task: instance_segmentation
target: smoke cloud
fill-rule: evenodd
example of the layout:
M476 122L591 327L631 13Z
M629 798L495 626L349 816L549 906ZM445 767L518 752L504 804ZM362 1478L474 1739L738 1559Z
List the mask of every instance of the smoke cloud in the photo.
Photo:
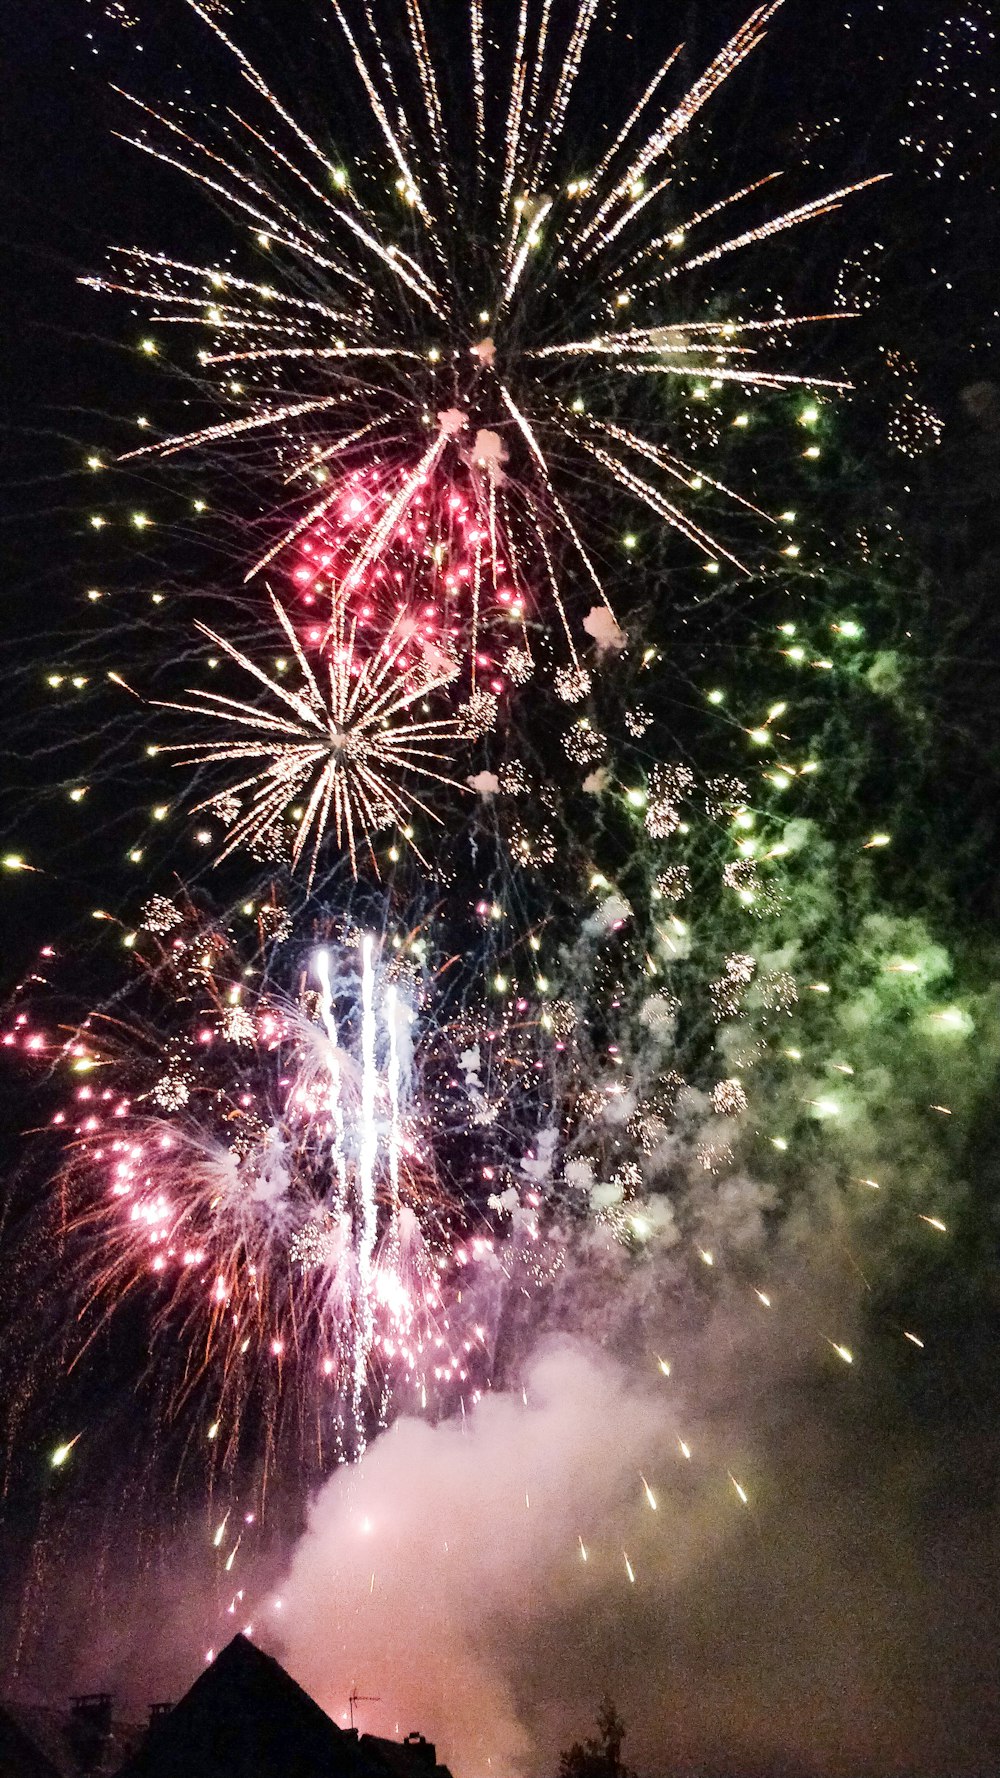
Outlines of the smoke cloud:
M932 1138L942 1103L968 1118L994 1067L999 1043L989 986L962 996L950 962L919 922L871 917L855 929L857 964L829 1015L822 994L812 1050L827 1062L771 1083L768 1128L795 1133L803 1164L771 1180L741 1166L718 1177L700 1156L720 1119L692 1088L680 1097L676 1133L643 1159L644 1183L628 1203L604 1188L600 1152L552 1157L568 1194L588 1193L599 1222L565 1241L562 1267L518 1314L512 1292L496 1375L508 1381L463 1416L432 1425L404 1417L319 1491L281 1588L279 1657L338 1720L353 1683L382 1700L363 1706L362 1726L391 1736L420 1728L460 1778L543 1778L557 1769L559 1750L589 1732L600 1697L610 1692L627 1720L626 1756L640 1772L979 1773L985 1746L1000 1747L1000 1708L989 1664L999 1636L992 1588L999 1538L976 1478L995 1464L994 1437L957 1411L950 1445L943 1352L955 1286L929 1269L927 1213L959 1214L963 1191ZM664 1036L641 1021L629 1074L654 1078ZM753 995L749 1013L718 1030L723 1054L750 1046ZM796 959L780 948L760 959L764 983ZM601 1118L630 1113L629 1094L596 1117L589 1133L600 1149ZM830 1133L822 1157L808 1134L822 1120ZM874 1164L882 1189L864 1184Z
M955 1549L955 1526L946 1529L948 1588L916 1556L923 1481L905 1450L872 1455L864 1402L851 1402L831 1372L810 1379L795 1337L781 1364L778 1339L739 1347L723 1317L701 1335L708 1397L699 1407L651 1364L643 1374L583 1344L556 1340L526 1366L522 1391L487 1397L465 1423L402 1420L319 1493L282 1590L282 1657L299 1680L338 1718L352 1683L383 1700L362 1706L362 1727L394 1735L420 1727L461 1778L554 1772L559 1749L588 1729L601 1694L615 1695L631 1729L627 1752L640 1771L819 1771L977 1769L976 1737L1000 1728L991 1691L975 1689L986 1663L961 1615L985 1603L995 1532L979 1545L979 1570ZM723 1369L743 1385L742 1409L724 1403ZM986 1527L964 1522L960 1540L976 1541ZM776 1370L784 1372L782 1396L771 1392Z

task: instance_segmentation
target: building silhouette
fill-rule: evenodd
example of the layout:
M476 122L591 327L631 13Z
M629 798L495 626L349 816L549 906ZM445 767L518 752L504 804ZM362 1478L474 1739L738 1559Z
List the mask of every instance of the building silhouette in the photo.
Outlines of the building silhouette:
M111 1694L100 1693L74 1697L65 1710L0 1702L0 1778L104 1778L117 1772L143 1739L144 1728L114 1721Z
M0 1704L0 1778L185 1778L452 1778L446 1766L438 1764L434 1745L415 1732L400 1743L339 1727L277 1662L238 1634L175 1705L153 1705L145 1730L116 1724L109 1693L74 1699L66 1712Z

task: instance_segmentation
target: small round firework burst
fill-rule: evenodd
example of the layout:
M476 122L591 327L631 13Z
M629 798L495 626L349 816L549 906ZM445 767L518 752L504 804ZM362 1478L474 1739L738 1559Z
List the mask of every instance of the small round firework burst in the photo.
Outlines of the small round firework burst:
M593 727L587 718L580 718L569 730L564 741L565 750L570 760L579 765L594 765L606 755L608 745L606 737L598 730Z
M641 1189L643 1181L642 1169L637 1162L629 1161L621 1164L617 1167L612 1175L611 1184L621 1191L623 1199L630 1200Z
M554 833L547 823L531 824L518 820L512 826L509 842L512 861L524 868L537 868L554 862L558 849Z
M151 897L142 907L139 918L139 926L151 933L161 935L170 931L182 923L183 915L173 901L162 895L157 894Z
M262 864L285 867L290 863L293 842L286 825L282 821L262 831L252 833L247 839L247 849L252 857Z
M684 1077L675 1069L670 1069L658 1077L654 1091L650 1098L644 1102L643 1109L655 1109L661 1115L670 1117L674 1114L679 1096L685 1090L687 1083Z
M675 804L665 799L657 799L648 803L645 819L646 829L653 838L666 839L676 832L681 823L681 816Z
M471 740L482 739L495 728L500 701L496 695L478 688L457 711L458 732L465 738Z
M187 1080L177 1074L167 1074L150 1089L149 1099L162 1110L166 1112L180 1111L188 1102L190 1097L190 1086Z
M746 893L756 890L759 886L756 861L742 858L727 863L723 871L723 880L726 886L738 892Z
M239 1046L248 1046L253 1044L256 1038L256 1024L251 1014L240 1003L227 1007L224 1013L221 1027L223 1038Z
M568 704L578 703L589 694L592 686L592 677L587 669L579 666L566 666L558 670L554 679L554 686L558 697Z
M643 705L636 705L628 709L625 714L624 721L627 732L634 738L638 739L644 735L652 724L653 718L650 712Z
M518 797L530 794L532 788L530 779L522 762L518 760L507 762L501 767L498 776L501 795Z
M704 789L705 810L710 819L717 820L728 818L746 808L749 798L749 792L745 783L733 775L724 775L707 780Z
M629 1122L629 1133L633 1140L644 1154L653 1155L670 1133L670 1125L667 1119L655 1113L636 1114Z
M726 959L723 975L712 984L710 992L714 1016L717 1022L736 1016L740 1009L744 993L752 981L756 970L756 960L751 954L733 953Z
M614 1203L602 1206L596 1211L595 1219L598 1225L607 1229L614 1239L622 1245L628 1245L633 1229L631 1213L625 1203Z
M765 972L760 978L758 986L763 1005L768 1010L790 1014L799 999L799 991L794 977L786 971Z
M534 661L528 650L521 648L511 648L503 658L503 669L512 686L522 687L530 681L534 673Z
M237 1129L229 1144L231 1154L238 1160L244 1160L264 1143L267 1136L267 1126L255 1112L245 1112L239 1121Z
M612 1096L606 1087L584 1087L577 1096L577 1111L582 1120L594 1123L602 1117Z
M310 1218L292 1234L289 1244L289 1259L305 1271L318 1269L329 1265L332 1251L336 1245L337 1236L336 1223L328 1212Z
M645 822L647 830L653 838L668 839L679 827L683 818L682 805L694 782L694 774L682 764L656 765L650 775Z
M668 866L655 877L654 888L657 895L661 898L676 903L680 901L690 892L691 876L689 867L685 865Z
M266 903L258 910L258 918L263 932L277 945L290 935L293 925L292 917L287 909L275 903Z
M733 1149L726 1140L717 1139L703 1141L697 1148L696 1155L698 1163L705 1172L718 1176L732 1166L733 1158Z
M748 1104L748 1097L741 1081L737 1077L717 1082L711 1095L713 1108L717 1114L729 1117L739 1116L746 1111Z
M889 441L897 452L912 459L925 454L941 444L946 424L940 414L913 394L908 391L892 411L889 423Z

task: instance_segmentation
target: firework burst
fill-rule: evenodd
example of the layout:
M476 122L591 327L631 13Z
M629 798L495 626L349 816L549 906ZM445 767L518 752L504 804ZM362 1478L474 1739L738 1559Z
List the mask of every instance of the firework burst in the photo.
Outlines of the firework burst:
M461 1245L467 1207L440 1174L414 1059L415 1008L406 986L373 937L313 951L295 996L248 988L232 957L204 955L195 967L199 987L186 986L190 948L180 912L154 972L171 983L186 1013L169 1038L98 1017L78 1052L107 1085L77 1087L72 1112L57 1119L73 1133L61 1177L59 1245L84 1263L92 1312L109 1319L143 1279L158 1286L161 1300L152 1340L157 1367L174 1381L169 1412L180 1412L192 1387L210 1386L229 1435L238 1439L240 1416L251 1399L264 1406L276 1437L282 1392L303 1401L332 1390L345 1450L363 1448L368 1426L386 1412L392 1388L403 1386L425 1401L428 1389L467 1381L478 1334L449 1338L448 1291L458 1249L463 1263L490 1245L489 1231Z
M676 49L657 68L593 167L581 175L570 158L570 125L604 0L578 0L566 33L548 1L520 0L514 39L473 0L466 11L466 80L442 80L447 34L436 41L417 0L408 0L400 32L382 36L373 7L332 0L332 24L347 52L348 83L365 96L370 142L353 161L316 141L221 22L196 0L186 3L235 64L261 116L231 113L224 126L124 94L142 122L132 144L180 171L222 203L269 265L259 278L135 248L115 254L116 271L91 283L145 297L157 322L207 333L198 360L212 383L218 418L130 453L138 457L267 437L290 485L308 490L290 525L286 513L248 569L249 580L339 502L343 477L360 461L380 464L384 496L357 530L332 600L378 563L429 481L462 489L488 542L476 571L512 582L530 609L550 602L577 665L577 637L565 597L573 578L606 602L597 531L579 490L593 479L682 535L708 562L751 571L692 497L693 488L769 526L770 516L737 491L691 467L669 414L651 419L648 394L665 383L685 392L701 377L751 390L848 386L784 369L782 355L795 327L840 316L753 314L722 319L702 294L685 301L685 277L835 209L867 179L728 227L728 213L749 214L781 175L775 171L687 214L677 199L677 160L686 134L707 103L759 44L781 0L759 6L681 97L667 98ZM468 164L456 145L473 141Z
M272 598L275 615L293 651L302 676L300 689L288 688L220 634L199 623L199 630L267 691L272 707L206 691L190 693L191 702L162 705L222 726L228 737L167 750L183 752L183 764L249 763L254 769L225 787L226 796L246 798L221 851L222 858L245 842L260 842L289 823L289 805L300 798L303 807L293 816L292 864L306 856L311 885L328 825L332 823L338 847L347 847L355 877L358 871L358 838L362 834L377 870L371 835L395 823L404 827L415 809L439 819L408 783L412 777L462 790L463 785L437 768L447 756L446 745L469 730L462 715L421 719L413 709L455 678L457 668L442 651L425 642L416 620L398 614L379 649L365 656L357 647L357 618L341 621L321 665L313 669L285 610Z

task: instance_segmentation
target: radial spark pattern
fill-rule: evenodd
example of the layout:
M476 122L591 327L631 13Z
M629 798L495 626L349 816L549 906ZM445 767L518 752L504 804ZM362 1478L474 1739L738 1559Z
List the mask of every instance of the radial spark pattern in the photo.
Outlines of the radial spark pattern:
M454 678L456 667L439 651L422 647L420 626L404 613L396 617L382 645L366 655L357 648L357 618L339 623L324 661L314 670L285 611L275 598L273 607L300 669L301 687L293 690L263 671L248 655L202 624L198 628L268 692L271 707L207 691L191 693L189 702L165 706L223 726L228 737L179 748L185 763L240 763L253 769L226 787L226 795L244 799L221 852L223 857L246 841L259 841L291 823L293 865L306 855L311 883L326 830L332 822L338 846L347 846L354 875L358 869L358 843L362 839L375 863L371 836L381 828L407 822L416 807L438 819L408 781L415 777L425 786L432 780L461 792L462 786L438 768L447 757L447 744L465 732L462 716L422 718L413 709Z
M383 495L358 527L333 597L377 563L430 480L460 488L486 539L476 571L511 581L530 610L554 611L575 664L579 634L566 601L571 578L605 600L602 534L581 489L594 483L676 531L708 561L751 571L742 546L730 547L717 520L737 508L766 530L771 516L688 462L668 405L648 398L664 385L686 393L701 378L754 390L847 385L785 368L785 350L801 323L838 317L746 312L719 319L719 305L691 275L835 209L866 180L768 209L777 170L692 209L678 198L678 160L687 132L716 92L760 43L782 0L760 5L679 98L670 86L678 49L667 55L586 171L576 167L571 146L583 70L594 59L605 0L579 0L564 22L547 1L521 0L512 40L504 7L492 18L473 0L456 34L451 15L434 30L416 0L400 11L400 32L383 35L374 8L333 0L329 22L346 57L347 101L366 105L368 142L349 156L311 134L215 13L186 0L206 31L228 54L253 98L249 110L192 121L191 112L125 95L137 119L136 148L179 169L226 208L268 270L247 275L160 252L121 250L100 285L143 295L159 324L198 330L217 417L130 453L161 455L266 436L291 489L306 491L290 524L286 508L248 569L249 579L337 505L344 477L359 461L380 465Z

